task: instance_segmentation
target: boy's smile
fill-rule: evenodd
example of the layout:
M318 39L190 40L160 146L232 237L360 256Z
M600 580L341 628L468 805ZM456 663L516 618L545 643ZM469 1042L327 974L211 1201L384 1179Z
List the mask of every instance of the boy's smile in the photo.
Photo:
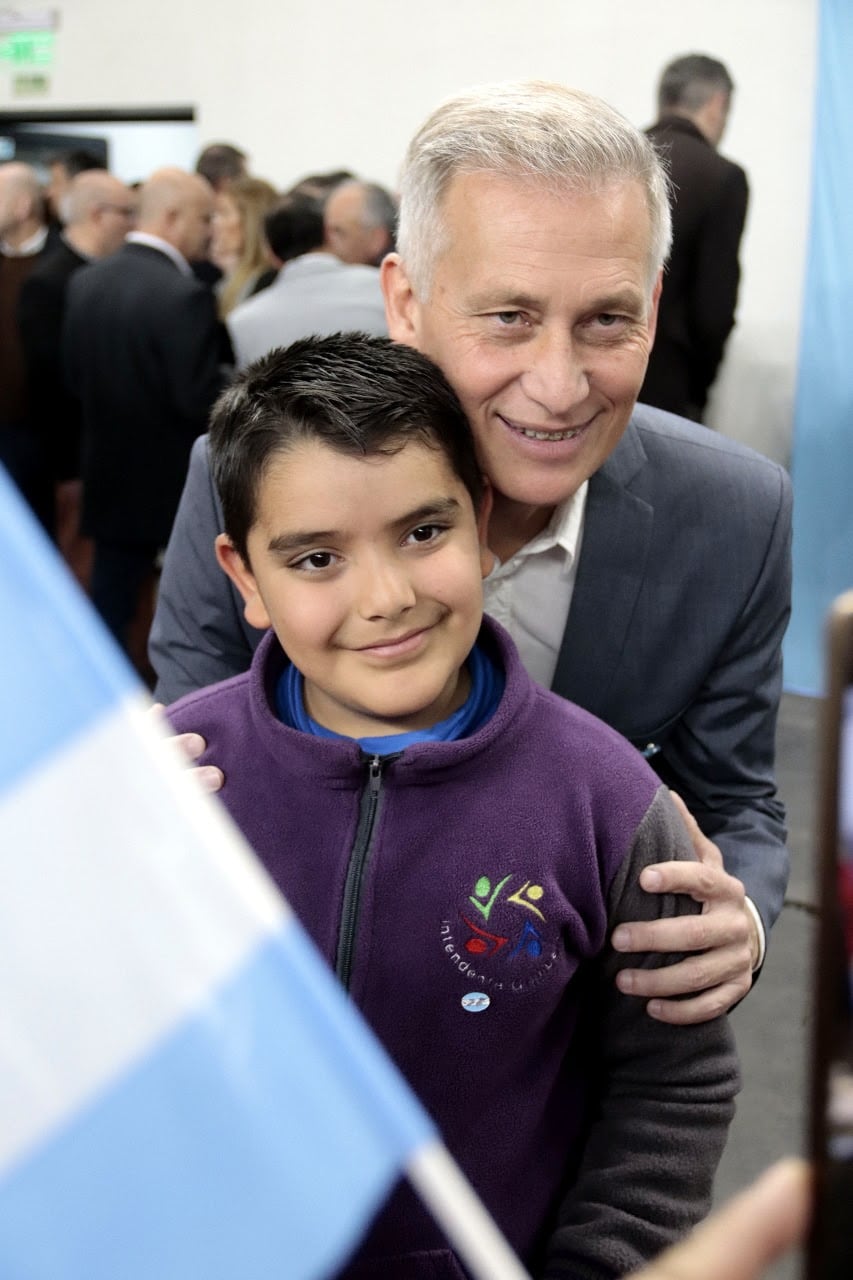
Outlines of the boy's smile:
M244 596L246 619L254 626L272 626L288 656L303 675L306 711L326 728L353 738L425 728L447 717L465 701L469 686L464 664L478 634L482 613L482 578L492 559L481 545L471 497L440 449L410 442L393 454L353 458L315 440L304 441L272 457L259 486L255 521L248 535L249 566L245 566L226 538L218 539L218 558Z

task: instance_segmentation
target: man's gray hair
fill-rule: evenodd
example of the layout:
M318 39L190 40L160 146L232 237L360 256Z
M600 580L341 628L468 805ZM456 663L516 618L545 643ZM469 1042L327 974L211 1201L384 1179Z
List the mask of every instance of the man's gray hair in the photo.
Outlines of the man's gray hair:
M364 199L362 214L363 225L371 229L379 227L385 228L393 238L396 230L397 208L395 201L388 191L380 184L365 182L360 184Z
M420 300L427 299L437 259L447 244L441 206L451 181L459 174L487 173L525 180L555 194L594 194L616 184L638 182L644 191L650 218L650 289L668 254L672 237L668 179L660 160L648 139L611 106L591 95L553 82L523 81L477 86L443 102L419 129L408 148L401 173L398 231L398 248L412 286Z
M658 106L660 112L675 109L691 112L700 110L712 96L721 91L729 98L734 88L734 83L726 67L722 62L703 54L690 54L678 58L667 65L662 73L658 91Z

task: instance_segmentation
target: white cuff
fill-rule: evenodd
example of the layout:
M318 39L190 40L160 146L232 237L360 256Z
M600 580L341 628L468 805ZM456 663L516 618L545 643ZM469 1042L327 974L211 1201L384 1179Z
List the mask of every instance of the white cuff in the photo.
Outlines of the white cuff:
M764 962L766 950L766 939L764 927L759 912L750 898L746 895L745 903L751 914L757 929L759 948L758 958L752 972L754 973L760 969Z

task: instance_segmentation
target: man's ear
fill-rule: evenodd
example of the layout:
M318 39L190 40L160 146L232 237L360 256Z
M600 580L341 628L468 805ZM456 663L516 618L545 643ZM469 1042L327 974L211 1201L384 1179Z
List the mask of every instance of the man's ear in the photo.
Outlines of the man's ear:
M495 557L488 545L488 527L493 505L493 490L490 482L484 475L483 480L484 487L480 507L477 513L477 527L480 550L480 557L481 571L483 578L487 577L494 565Z
M255 578L227 535L221 534L215 538L215 554L221 568L233 583L244 601L244 616L249 624L259 629L266 629L272 624L259 592Z
M417 348L417 318L419 306L400 255L395 252L385 256L380 267L380 278L385 301L386 319L390 338L396 342Z

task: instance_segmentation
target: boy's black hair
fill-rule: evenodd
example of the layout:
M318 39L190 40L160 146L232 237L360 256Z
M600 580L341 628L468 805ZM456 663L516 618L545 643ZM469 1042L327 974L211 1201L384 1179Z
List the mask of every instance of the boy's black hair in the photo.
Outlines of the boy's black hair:
M411 442L439 450L470 494L476 511L483 498L483 480L470 427L457 397L439 369L429 359L412 348L360 333L309 338L272 351L248 367L220 397L212 413L210 432L211 467L223 507L225 531L247 565L247 537L255 520L258 489L271 460L301 441L315 441L344 454L356 457L393 454Z

